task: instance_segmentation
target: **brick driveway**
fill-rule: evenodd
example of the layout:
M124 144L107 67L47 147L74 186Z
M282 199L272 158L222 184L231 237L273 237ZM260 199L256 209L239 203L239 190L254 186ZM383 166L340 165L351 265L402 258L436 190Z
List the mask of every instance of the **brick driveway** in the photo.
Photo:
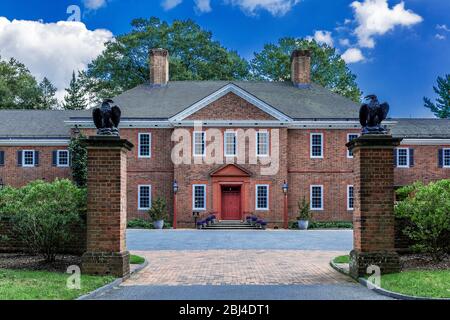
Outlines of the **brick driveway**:
M273 250L203 250L201 251L137 251L132 253L147 257L149 264L145 269L124 283L124 286L147 285L183 286L190 285L300 285L350 283L349 278L337 272L329 266L329 262L333 257L348 253L341 251Z

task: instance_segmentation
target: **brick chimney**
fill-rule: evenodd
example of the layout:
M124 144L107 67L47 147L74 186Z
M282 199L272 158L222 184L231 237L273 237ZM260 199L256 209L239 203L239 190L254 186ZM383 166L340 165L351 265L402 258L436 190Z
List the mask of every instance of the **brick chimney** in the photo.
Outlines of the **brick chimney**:
M311 55L310 50L297 50L292 51L291 58L291 80L296 87L303 88L308 88L311 83L310 75L311 65Z
M149 54L150 74L150 81L151 85L158 86L163 86L167 84L169 80L169 54L167 50L160 48L155 49L151 49Z

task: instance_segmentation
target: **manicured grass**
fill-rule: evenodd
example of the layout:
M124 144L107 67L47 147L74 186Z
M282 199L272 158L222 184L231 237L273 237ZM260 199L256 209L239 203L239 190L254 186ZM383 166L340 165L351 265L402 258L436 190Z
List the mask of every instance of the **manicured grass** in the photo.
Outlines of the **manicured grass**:
M141 264L145 262L145 259L142 257L135 255L131 255L130 258L130 264Z
M333 262L336 263L349 263L350 259L349 261L349 256L347 255L342 255L344 256L339 256L335 258L334 258Z
M42 271L28 271L20 270L0 269L0 300L71 300L88 293L116 279L110 276L99 276L81 275L81 290L72 290L67 288L67 280L70 274Z
M393 274L383 275L381 278L381 287L387 290L398 293L415 296L439 298L450 298L450 270L438 270L434 271L426 270L415 270L413 271L409 271Z

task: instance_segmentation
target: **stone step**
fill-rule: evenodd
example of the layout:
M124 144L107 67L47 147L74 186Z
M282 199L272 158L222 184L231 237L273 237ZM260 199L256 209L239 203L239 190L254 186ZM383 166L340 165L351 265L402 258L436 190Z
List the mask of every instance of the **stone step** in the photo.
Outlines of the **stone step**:
M233 230L231 229L238 230L261 230L261 228L252 225L238 220L224 220L211 225L201 229L204 230Z

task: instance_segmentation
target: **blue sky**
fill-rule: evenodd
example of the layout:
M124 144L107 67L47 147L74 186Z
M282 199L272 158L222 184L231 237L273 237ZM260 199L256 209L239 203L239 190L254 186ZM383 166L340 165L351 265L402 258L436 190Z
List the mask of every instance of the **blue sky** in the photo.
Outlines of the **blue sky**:
M2 0L0 6L0 35L0 54L4 57L15 56L24 62L37 77L48 76L59 88L68 82L71 68L81 69L102 50L102 43L113 36L128 32L132 18L156 16L166 21L191 18L213 34L215 38L228 48L237 50L240 55L248 59L267 42L274 42L282 36L305 37L309 36L333 45L345 56L351 69L358 77L357 82L365 94L374 93L391 104L391 117L432 117L431 113L423 107L422 96L435 97L432 88L438 75L450 74L450 0L360 0L356 3L346 0L80 0ZM55 23L68 19L67 8L71 5L77 5L81 10L81 21L84 25L74 27Z

